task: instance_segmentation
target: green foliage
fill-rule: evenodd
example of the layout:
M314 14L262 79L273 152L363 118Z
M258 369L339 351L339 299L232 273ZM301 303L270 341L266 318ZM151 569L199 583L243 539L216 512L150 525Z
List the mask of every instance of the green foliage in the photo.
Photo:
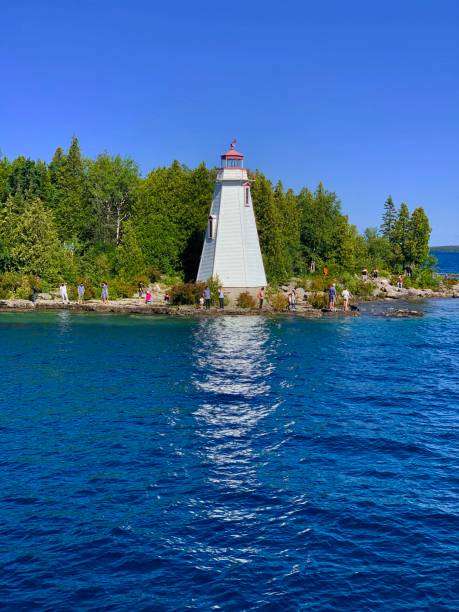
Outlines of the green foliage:
M439 290L441 283L441 278L437 275L429 268L422 268L414 271L413 275L405 280L405 286L411 286L422 289L426 289ZM406 281L408 281L408 285L407 285ZM456 283L458 281L453 281Z
M6 299L14 296L15 291L21 286L22 282L22 274L15 272L6 272L0 275L0 299Z
M421 265L426 261L429 256L429 242L431 230L429 221L423 209L419 207L413 211L410 222L408 239L406 243L406 260L412 265Z
M59 146L49 164L20 157L12 161L0 158L0 272L15 271L25 274L38 274L51 285L63 279L72 285L81 274L98 287L102 280L122 279L127 284L140 275L147 275L151 283L161 279L169 286L195 279L215 183L216 170L201 164L192 170L176 161L168 167L156 168L143 179L134 161L103 153L94 160L83 158L76 136L66 152ZM314 191L304 188L297 194L290 189L285 190L280 181L274 186L261 172L250 174L252 199L266 272L271 283L301 276L304 288L326 289L330 279L348 272L352 275L364 268L401 272L408 265L415 271L433 265L428 248L430 233L429 222L422 208L416 208L411 215L405 203L397 210L391 196L386 200L381 230L369 229L361 236L342 212L339 197L320 183ZM312 260L320 272L325 264L330 270L329 278L308 274ZM212 299L216 299L217 287L212 286ZM121 286L119 293L127 293Z
M52 189L51 205L58 223L58 230L61 240L69 242L79 241L84 242L88 240L94 226L94 218L88 200L86 192L86 179L85 162L81 155L78 139L74 137L69 148L67 155L63 154L62 149L58 149L54 155L50 170Z
M87 185L89 196L89 201L95 220L93 227L93 239L97 242L119 245L121 239L123 222L129 220L133 208L139 183L139 169L131 159L123 159L119 156L111 157L106 153L98 156L95 161L88 162ZM129 227L127 223L123 227Z
M173 286L170 293L171 299L171 303L175 305L194 305L198 304L200 296L201 297L205 287L205 283L180 283Z
M130 278L144 272L145 270L145 259L139 244L135 230L132 221L126 221L123 226L123 234L120 245L116 248L116 255L115 272L124 279Z
M16 212L13 199L9 199L0 219L0 238L7 249L16 269L27 274L44 275L51 280L58 280L64 267L70 267L69 256L64 250L59 241L52 213L45 208L41 200L34 198L26 202L23 212Z
M328 307L328 297L327 293L323 292L317 292L310 295L309 294L308 301L314 309L322 309Z
M254 309L256 306L256 302L253 296L248 292L241 292L238 297L236 303L237 307L244 309Z
M288 306L288 298L282 293L278 292L270 296L269 302L273 310L279 312L287 310Z
M125 298L131 298L137 294L138 288L134 281L129 281L119 278L112 280L109 285L109 293L110 299Z
M218 295L219 289L222 286L218 276L213 276L215 277L210 277L205 284L209 287L211 294L211 304L216 305L220 304L219 303L219 299Z
M397 218L397 211L391 195L389 195L384 205L384 210L383 219L381 227L381 231L382 235L386 240L390 240L394 229Z
M169 168L160 168L150 173L140 186L134 217L134 222L139 231L139 241L148 265L156 267L169 274L182 270L188 280L196 277L213 189L213 173L208 171L203 164L191 171L176 161Z

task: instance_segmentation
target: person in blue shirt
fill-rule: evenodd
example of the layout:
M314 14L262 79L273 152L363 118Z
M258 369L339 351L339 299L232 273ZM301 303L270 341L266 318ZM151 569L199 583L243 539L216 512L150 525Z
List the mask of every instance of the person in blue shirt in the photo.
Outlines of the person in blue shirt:
M85 289L84 283L80 282L77 287L78 303L82 303L84 299Z
M329 309L331 310L335 310L336 295L337 295L335 282L330 286L329 291Z

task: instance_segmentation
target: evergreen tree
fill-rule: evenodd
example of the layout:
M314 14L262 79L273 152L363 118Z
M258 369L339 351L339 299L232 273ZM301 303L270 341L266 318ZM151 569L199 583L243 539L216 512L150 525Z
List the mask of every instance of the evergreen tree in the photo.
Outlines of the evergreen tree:
M389 195L384 205L384 211L382 224L381 229L382 234L385 238L390 240L394 229L397 218L397 211L391 195Z
M123 229L121 242L116 251L116 271L122 278L129 279L145 271L145 259L139 244L132 221L128 221L123 224Z
M406 243L406 256L407 262L411 265L421 265L425 263L429 256L429 242L431 230L428 218L423 208L418 207L412 213L409 225L408 235L408 239Z
M73 137L67 156L62 157L62 152L58 150L53 158L51 176L52 176L53 192L52 204L57 222L60 236L62 241L71 242L86 242L90 237L94 224L94 220L90 210L85 191L86 181L84 161L81 155L78 139Z
M410 256L408 246L410 235L410 215L408 207L406 203L402 203L399 210L398 216L393 228L391 235L391 240L393 247L394 262L396 266L403 267L410 263Z
M26 201L23 212L18 213L13 210L13 202L11 198L9 209L3 218L0 228L0 238L7 248L10 257L16 269L24 273L44 276L52 280L57 280L62 270L63 261L66 257L59 240L51 212L47 210L39 199L35 198Z
M260 243L265 269L269 281L278 280L284 278L286 273L282 249L282 241L272 184L261 172L257 171L253 178L251 189L252 198Z
M9 194L9 177L11 170L11 164L7 158L1 158L0 161L0 205L5 202Z

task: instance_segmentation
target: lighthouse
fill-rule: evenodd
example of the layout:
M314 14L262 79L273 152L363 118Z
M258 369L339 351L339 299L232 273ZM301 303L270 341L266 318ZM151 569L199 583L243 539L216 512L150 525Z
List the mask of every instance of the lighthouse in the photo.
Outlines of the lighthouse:
M223 287L246 289L266 286L266 277L260 248L247 171L244 167L244 155L235 149L235 140L228 151L221 155L221 166L218 172L200 262L197 281L206 281L211 277L217 276Z

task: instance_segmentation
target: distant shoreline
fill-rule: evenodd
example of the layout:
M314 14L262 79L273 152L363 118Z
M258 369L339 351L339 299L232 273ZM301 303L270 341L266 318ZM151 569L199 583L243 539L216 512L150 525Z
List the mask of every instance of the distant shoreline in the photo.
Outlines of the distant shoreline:
M433 253L441 253L439 252L447 253L445 252L452 253L459 253L459 245L448 245L444 246L438 246L430 247L430 252Z

